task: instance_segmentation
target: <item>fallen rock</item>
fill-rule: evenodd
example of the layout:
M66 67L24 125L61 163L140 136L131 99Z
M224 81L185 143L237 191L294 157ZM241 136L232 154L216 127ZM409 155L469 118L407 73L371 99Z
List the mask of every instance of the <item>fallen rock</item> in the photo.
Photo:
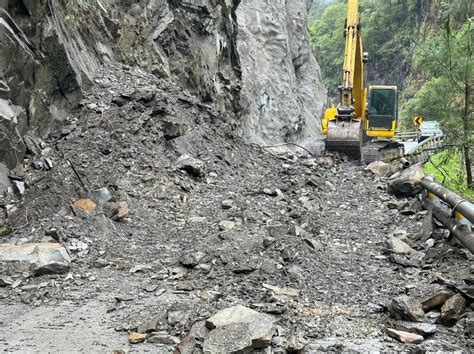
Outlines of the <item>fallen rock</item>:
M146 339L147 335L145 334L134 332L133 332L129 334L129 338L128 338L130 343L133 344L137 344L142 342Z
M166 333L152 333L148 339L147 338L147 343L161 344L166 345L176 345L180 343L180 342L179 338L170 335Z
M447 300L444 304L441 309L441 315L438 321L449 326L454 325L464 312L466 307L467 303L466 299L460 294L456 294Z
M55 243L48 242L46 243L29 243L20 245L0 244L0 272L6 274L29 272L36 275L62 273L67 272L70 268L71 264L71 260L67 251L62 245Z
M76 200L73 204L83 210L89 213L95 210L97 206L92 200L88 199L78 199L80 200Z
M410 254L415 251L408 245L408 244L394 236L390 236L386 243L387 250L395 254Z
M211 330L204 342L203 348L205 353L243 352L247 352L253 349L262 349L269 346L274 332L274 325L277 320L272 315L263 314L243 306L238 305L220 311L211 317L206 322L206 326Z
M316 251L320 251L322 249L322 245L321 242L310 238L306 238L305 237L304 242L314 250Z
M226 200L222 201L221 205L222 209L227 210L227 209L231 209L233 205L233 201L231 200Z
M12 278L5 276L0 276L0 287L3 287L11 285L15 282L14 281Z
M189 332L183 339L177 348L180 354L192 354L197 352L196 347L201 349L202 343L207 336L210 330L206 326L205 321L199 321L194 324Z
M395 330L396 329L387 328L386 330L386 334L391 337L396 339L403 343L416 344L418 344L424 341L424 337L420 335L403 331Z
M176 162L176 165L177 169L183 170L189 173L191 176L196 177L201 177L203 176L205 172L204 171L205 163L202 161L185 154L185 155L180 156Z
M219 229L222 231L227 231L231 230L235 228L235 222L230 221L226 220L222 220L224 221L220 221L218 225L219 225Z
M186 134L188 130L188 125L184 123L178 123L170 122L166 121L168 122L163 122L162 129L164 136L166 140L170 140L186 135Z
M274 286L267 284L263 284L263 287L271 292L271 297L272 295L273 300L282 301L286 301L290 299L295 299L299 297L300 291L296 289L290 288L282 288L275 286Z
M404 322L398 321L392 325L396 328L395 329L407 332L416 333L423 336L423 337L427 337L432 335L435 334L435 333L437 329L436 325L428 323L422 323Z
M443 290L428 298L422 302L422 306L424 311L427 312L433 309L441 307L446 301L454 295L454 292L453 292L449 290Z
M422 190L421 183L425 176L422 164L416 164L407 169L392 176L390 178L387 183L387 191L391 194L395 195L399 197L409 197L414 196Z
M371 172L375 175L379 177L385 177L389 171L390 167L391 166L387 163L380 161L375 161L371 163L365 168L366 171L370 171Z
M406 320L410 321L421 322L424 317L424 312L422 308L421 304L411 299L407 295L403 295L392 299L392 301L388 307L388 311L393 318L399 320Z

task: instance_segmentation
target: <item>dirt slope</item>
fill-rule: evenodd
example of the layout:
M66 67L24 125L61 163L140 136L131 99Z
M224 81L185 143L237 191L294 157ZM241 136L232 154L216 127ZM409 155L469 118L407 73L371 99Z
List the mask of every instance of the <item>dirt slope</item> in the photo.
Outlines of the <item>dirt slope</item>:
M416 346L406 347L383 334L390 320L384 309L394 296L405 293L420 298L431 288L437 274L456 279L468 271L473 261L465 252L438 240L424 268L404 267L391 263L385 253L385 239L396 230L418 233L416 223L424 214L405 216L387 206L393 200L385 193L383 183L356 164L332 156L316 157L288 153L279 158L256 146L246 145L234 137L232 125L174 85L129 67L111 67L102 69L92 90L82 102L82 108L71 115L69 125L38 147L44 156L32 156L29 164L15 172L27 182L27 191L11 221L16 230L5 241L11 242L40 241L46 235L57 237L70 250L73 260L71 275L53 275L24 279L17 288L1 288L0 348L7 351L104 352L119 349L135 352L169 352L170 347L153 344L128 345L127 332L149 319L159 319L159 329L180 338L184 337L193 323L207 318L218 310L238 303L280 316L280 338L297 338L306 343L309 352L317 350L415 350L470 351L461 326L439 327L435 336ZM109 202L89 213L72 206L72 202L103 186L114 191L114 202ZM264 284L297 289L301 293L289 298L272 298ZM181 170L177 161L184 154L204 162L194 161L195 169ZM163 132L170 134L171 126L184 133L184 126L171 123L184 123L187 127L186 135L167 141ZM119 201L128 207L128 215L113 221L112 215ZM31 166L48 157L54 166L49 170L36 170Z

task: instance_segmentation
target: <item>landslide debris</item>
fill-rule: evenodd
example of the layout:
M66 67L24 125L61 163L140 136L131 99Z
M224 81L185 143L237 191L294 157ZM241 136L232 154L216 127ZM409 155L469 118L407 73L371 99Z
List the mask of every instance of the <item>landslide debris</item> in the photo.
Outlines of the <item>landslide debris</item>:
M3 350L66 351L71 348L89 350L171 351L176 348L188 353L227 346L226 338L232 333L235 351L262 348L276 352L407 350L406 343L422 343L413 349L451 351L469 349L472 326L468 282L472 258L463 249L446 243L444 231L433 230L430 215L413 206L416 199L396 199L386 193L383 181L356 164L332 155L314 157L304 153L279 153L241 142L231 124L224 123L214 110L173 84L127 66L104 67L78 110L70 113L67 126L36 143L38 152L30 152L23 164L9 174L9 180L24 182L25 192L12 194L2 202L6 231L1 242L24 247L32 243L47 242L67 250L71 262L68 274L26 274L19 268L0 278L2 325L9 335L0 342ZM439 275L447 279L441 289L455 290L457 298L429 305L424 301L437 293L429 291ZM396 317L424 322L412 323L390 318L389 303L403 295L410 297L390 313L405 313L416 307L414 315ZM414 254L424 260L405 264L391 256L410 256ZM178 133L169 132L170 123L188 127ZM392 253L400 245L402 254Z

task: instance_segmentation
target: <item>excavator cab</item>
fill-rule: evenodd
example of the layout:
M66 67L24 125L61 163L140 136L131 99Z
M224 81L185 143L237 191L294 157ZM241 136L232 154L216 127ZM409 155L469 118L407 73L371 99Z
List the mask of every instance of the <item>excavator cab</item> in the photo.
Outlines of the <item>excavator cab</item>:
M397 87L393 86L370 86L368 92L368 98L366 116L366 135L370 137L392 138L394 136L397 125L398 113Z

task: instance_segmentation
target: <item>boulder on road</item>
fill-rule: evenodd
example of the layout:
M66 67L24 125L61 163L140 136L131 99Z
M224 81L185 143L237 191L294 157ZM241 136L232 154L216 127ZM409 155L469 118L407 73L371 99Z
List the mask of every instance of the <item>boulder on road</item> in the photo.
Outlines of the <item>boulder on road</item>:
M424 312L422 308L421 304L413 300L405 295L403 295L392 299L392 301L388 307L388 311L393 318L399 320L406 320L410 321L421 322L424 317Z
M396 329L387 328L386 330L386 334L391 337L396 339L403 343L418 344L422 342L423 342L424 338L423 336L416 334L403 331L395 330Z
M179 170L183 170L187 172L192 176L197 177L201 177L204 175L204 171L205 163L202 161L185 154L185 155L180 156L176 162L176 166Z
M454 325L464 312L466 307L467 303L466 299L460 294L456 294L447 300L444 304L441 309L441 315L438 322L448 325Z
M265 314L260 313L244 306L239 305L219 311L206 321L206 326L211 330L204 342L204 353L211 353L238 352L246 352L255 349L263 349L270 345L275 328L274 325L277 320L275 317Z
M390 164L380 161L375 161L371 163L365 168L366 171L370 171L371 172L375 175L379 177L385 177L388 173L390 168Z
M389 193L399 197L409 197L417 195L422 189L421 183L425 175L422 164L416 164L407 169L392 176L390 178L387 182L387 190Z
M35 275L62 273L67 272L70 268L71 264L71 260L66 250L61 244L47 242L45 243L31 243L19 245L3 244L0 245L0 273L7 274L11 274L29 272Z

